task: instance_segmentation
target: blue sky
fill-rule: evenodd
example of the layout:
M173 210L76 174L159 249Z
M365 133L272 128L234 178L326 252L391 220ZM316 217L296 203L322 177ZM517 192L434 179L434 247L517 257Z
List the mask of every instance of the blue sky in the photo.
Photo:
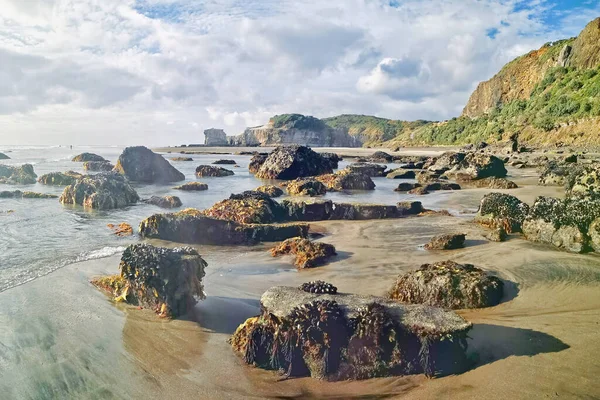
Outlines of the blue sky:
M167 144L203 141L202 130L209 128L224 128L228 134L239 134L245 127L263 124L274 114L294 112L324 117L348 112L398 119L445 119L458 115L477 83L490 78L508 61L548 42L576 35L591 20L600 16L600 1L530 0L223 0L0 0L0 55L3 67L0 72L0 143L50 143Z

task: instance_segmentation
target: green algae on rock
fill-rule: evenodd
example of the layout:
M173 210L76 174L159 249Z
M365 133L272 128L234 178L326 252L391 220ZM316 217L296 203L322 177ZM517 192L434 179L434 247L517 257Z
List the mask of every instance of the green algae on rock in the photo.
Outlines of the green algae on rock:
M0 165L0 183L9 184L35 184L37 177L31 164L24 164L19 167L3 165Z
M98 173L100 174L85 176L79 179L73 184L66 187L60 197L60 203L65 204L81 205L86 208L105 210L109 209L120 208L136 203L139 199L138 194L129 183L122 175L115 173Z
M229 199L223 200L215 204L203 213L210 217L238 222L245 224L266 224L282 221L282 211L280 205L272 199L265 193L253 191L247 191L240 194L232 194Z

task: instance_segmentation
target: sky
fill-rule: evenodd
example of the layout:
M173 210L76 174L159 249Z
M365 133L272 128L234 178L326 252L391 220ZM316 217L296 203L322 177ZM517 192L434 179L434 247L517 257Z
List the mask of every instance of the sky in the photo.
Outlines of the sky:
M203 142L203 129L222 128L230 135L242 133L245 127L265 124L273 114L296 113L324 117L350 113L408 120L441 120L458 116L478 82L489 79L508 61L548 42L577 35L589 21L600 16L600 0L130 0L0 0L0 144L21 144L172 145Z

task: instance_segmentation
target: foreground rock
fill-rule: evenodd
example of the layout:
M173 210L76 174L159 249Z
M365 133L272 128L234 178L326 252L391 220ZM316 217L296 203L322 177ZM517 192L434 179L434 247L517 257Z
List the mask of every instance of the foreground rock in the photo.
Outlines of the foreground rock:
M153 238L182 243L195 244L226 245L252 245L261 242L273 242L282 241L292 237L307 237L309 228L308 224L241 224L236 222L208 217L201 211L193 209L187 209L176 213L166 214L156 214L142 221L139 228L140 234L144 238Z
M52 194L48 194L26 191L14 190L16 191L0 191L0 198L15 198L20 199L18 198L33 199L41 199L58 198L58 196Z
M151 204L159 207L168 209L181 207L182 203L179 197L175 196L166 196L162 197L156 196L152 196L151 198L142 200L145 204Z
M367 175L355 172L346 169L336 173L317 176L316 179L323 183L328 191L364 190L374 190L376 186L372 179Z
M127 147L120 156L114 170L119 173L126 176L130 181L146 183L155 183L162 184L184 180L185 176L160 155L143 146L138 146L134 147Z
M71 160L74 162L86 162L90 161L97 162L106 162L108 161L104 158L98 155L93 153L89 153L85 152L76 156Z
M204 211L204 214L210 217L220 219L232 221L245 224L268 224L278 222L282 220L282 210L279 204L273 200L266 193L251 191L247 191L240 194L232 194L229 199L226 199L217 203L210 208Z
M424 373L430 376L460 372L466 368L466 336L472 325L454 312L421 305L407 305L372 296L362 296L350 294L316 294L292 287L273 287L263 294L261 301L262 314L248 320L237 329L230 341L233 348L247 363L261 368L281 371L287 376L306 376L333 381Z
M423 304L451 309L481 308L497 305L502 300L504 283L498 278L487 274L482 270L470 264L458 264L452 261L445 261L432 264L424 264L418 270L401 275L389 293L390 299L397 300L404 303Z
M54 172L43 175L39 177L37 181L41 184L46 185L67 186L75 183L77 179L83 178L83 175L79 173L73 171L69 171L64 173L60 172Z
M174 187L173 189L177 190L190 191L203 191L208 189L208 185L204 183L198 182L190 182Z
M475 221L485 226L492 228L502 227L509 233L520 232L523 223L529 212L529 206L514 196L500 193L491 193L484 196L481 201L477 216L475 217Z
M426 250L450 250L462 248L464 247L464 245L466 234L444 234L442 235L438 235L432 238L431 241L424 246Z
M0 183L9 184L35 184L37 177L31 164L25 164L19 167L16 167L4 165L0 165Z
M202 258L197 251L189 247L170 249L157 247L147 244L135 244L127 247L122 256L120 264L120 274L115 276L100 278L91 281L94 285L111 293L117 301L121 301L151 309L162 317L174 318L185 314L192 309L199 299L205 299L204 289L202 282L207 264Z
M294 265L300 269L311 268L325 264L328 258L335 256L337 254L334 246L326 243L314 242L305 238L298 237L288 239L270 250L273 257L278 256L292 254L296 256Z
M327 190L324 184L318 180L314 179L295 179L286 184L286 189L290 195L305 196L310 196L312 197L325 195Z
M107 172L112 171L115 167L114 165L107 161L88 161L83 163L83 168L85 171L94 172Z
M196 177L224 177L234 175L234 172L230 170L221 167L217 167L209 165L201 165L196 168Z
M372 177L380 177L385 175L385 171L387 167L382 165L369 163L358 162L351 164L346 168L351 172L358 173Z
M88 208L104 210L124 207L135 203L140 199L137 193L131 186L127 180L122 175L115 173L100 173L96 175L85 176L79 179L73 184L66 187L59 199L62 204L76 204Z
M304 146L280 146L270 153L260 167L256 175L257 178L264 179L274 179L289 180L311 176L315 176L334 172L328 158L323 157L309 148Z
M279 197L283 195L284 191L280 188L276 186L272 185L264 185L255 189L255 191L264 193L270 197L273 198Z

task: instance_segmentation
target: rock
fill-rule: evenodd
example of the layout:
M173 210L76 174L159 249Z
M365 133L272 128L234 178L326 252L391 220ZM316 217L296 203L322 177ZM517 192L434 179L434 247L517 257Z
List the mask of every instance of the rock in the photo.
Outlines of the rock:
M484 235L488 240L496 242L504 242L507 238L507 233L503 226L501 226L489 232Z
M417 215L425 211L424 210L420 201L406 201L397 203L397 207L399 215L404 216L413 215Z
M179 162L186 162L193 161L193 158L189 157L174 157L169 159L172 161Z
M39 177L37 181L41 184L46 185L67 186L75 183L77 179L82 178L83 175L73 171L69 171L65 173L59 172L55 172L46 174Z
M73 184L66 187L59 199L62 204L76 204L88 208L104 210L124 207L135 203L139 200L139 196L126 179L122 175L115 173L98 173L100 174L85 176L79 179Z
M339 165L339 161L343 160L342 159L339 155L335 153L325 152L321 152L320 155L327 160L328 160L332 169L337 169Z
M58 198L58 196L51 194L37 193L37 192L14 190L16 191L0 191L0 198L16 198L39 199Z
M563 160L564 163L577 163L578 159L578 157L576 154L573 154L566 156Z
M311 268L325 264L327 259L337 254L334 246L329 244L318 242L314 242L305 238L297 237L288 239L271 249L271 255L274 257L283 255L292 254L296 256L294 264L296 266L300 269Z
M314 177L316 179L324 184L327 190L332 191L361 190L374 190L376 185L368 175L349 171L351 170L346 170L339 171L333 174L327 174Z
M172 189L187 191L201 191L208 190L208 185L204 183L198 182L189 182L175 187Z
M502 160L492 155L479 153L468 153L462 161L461 161L450 170L445 173L449 176L454 176L459 177L463 180L471 179L472 180L494 177L501 178L507 176L507 171Z
M119 173L126 176L130 181L146 183L155 183L162 184L184 180L185 176L160 155L155 153L143 146L137 146L135 147L127 147L120 156L114 170Z
M3 153L0 153L0 160L5 160L10 159L10 157Z
M228 142L226 134L223 129L216 129L213 128L204 130L205 140L205 146L227 146Z
M387 173L386 178L391 179L415 179L416 175L414 171L400 168L398 169L392 170L391 172Z
M367 159L368 162L379 163L390 163L394 162L394 157L389 154L382 151L377 151L374 153L369 157Z
M429 194L429 191L425 187L418 186L408 191L408 194L415 195L425 195Z
M590 225L588 232L589 242L590 247L596 252L600 252L600 218L596 218Z
M184 315L192 309L199 299L205 299L204 288L202 282L207 264L194 248L188 247L170 249L144 244L132 244L123 253L119 267L120 275L113 277L108 277L92 280L93 284L102 289L109 291L117 301L123 300L131 304L149 308L162 317L174 318Z
M275 179L290 180L305 177L332 173L333 169L328 159L323 157L308 147L294 145L296 146L279 146L270 153L256 174L256 177L262 179Z
M482 198L478 212L475 221L483 225L493 228L503 226L508 233L520 232L522 224L529 212L529 206L514 196L500 193L489 193Z
M89 161L102 162L106 162L108 161L104 158L96 154L84 152L85 153L80 154L76 156L71 160L74 162L85 162Z
M225 159L221 159L212 163L212 164L217 165L233 165L237 164L235 160Z
M455 183L443 182L433 182L426 184L422 189L428 192L432 191L445 190L461 190L461 186Z
M253 174L256 174L267 159L267 155L259 154L255 154L251 159L249 165L249 172Z
M273 198L279 197L283 195L284 191L280 188L276 186L272 185L264 185L255 189L255 191L264 193L270 197Z
M221 167L217 167L209 165L201 165L196 168L196 177L223 177L230 176L234 175L234 172L230 170Z
M421 185L417 183L401 182L398 186L395 190L395 191L400 192L407 192L417 188L421 187Z
M452 261L445 261L432 264L424 264L417 270L401 275L389 293L389 298L405 303L422 304L450 309L460 309L489 307L499 304L503 295L503 283L499 278L489 275L482 270L470 264L459 264Z
M25 164L19 167L0 165L0 183L9 184L35 184L37 177L31 164Z
M181 207L182 203L179 197L175 196L167 196L161 197L157 196L153 196L149 199L141 200L145 203L154 205L159 207L168 209Z
M301 290L309 293L320 294L337 294L337 287L329 283L320 280L312 281L304 283L298 287Z
M87 161L83 163L83 168L85 171L96 172L108 172L113 170L114 169L114 165L107 161Z
M321 294L309 293L295 287L273 287L261 296L261 315L249 319L237 329L230 341L233 348L247 363L264 369L281 370L288 376L300 377L305 376L332 381L424 373L429 376L461 372L466 368L466 335L472 325L454 312L426 306L402 304L377 297L348 294Z
M458 180L461 184L476 188L501 189L513 189L518 188L517 184L505 178L490 177L476 180L469 180L465 181L460 179Z
M210 208L204 211L204 214L212 218L223 219L245 224L266 224L278 222L282 220L283 211L279 204L273 200L265 193L252 191L247 191L240 194L232 194L229 199L224 200L217 203Z
M193 209L187 209L176 213L153 215L141 222L139 230L142 237L147 238L159 239L181 243L215 245L252 245L261 242L272 242L281 241L293 237L307 237L309 226L305 224L242 224L231 221L212 218L205 215L201 211Z
M133 235L133 228L130 224L126 223L120 223L119 225L109 224L106 226L113 231L114 234L121 237L125 236L129 236Z
M588 198L589 199L600 200L600 165L595 164L578 169L572 170L565 183L567 197L578 199Z
M466 155L465 153L455 152L445 152L437 158L435 160L431 165L427 167L428 170L437 174L441 174L454 168L457 166L465 159Z
M351 172L358 173L372 177L380 177L385 175L386 166L376 164L368 163L359 162L351 164L346 168Z
M397 206L365 204L335 203L331 201L320 201L316 202L298 201L282 200L281 205L284 211L285 219L291 221L308 221L331 220L364 220L377 219L398 218L402 216Z
M324 184L319 181L315 179L296 179L289 182L286 186L287 191L290 195L309 196L313 197L325 195L327 190Z
M464 247L464 245L466 234L441 234L443 235L438 235L432 238L430 242L425 245L425 249L430 250L450 250L462 248Z
M419 184L424 185L433 182L437 182L441 179L441 175L437 173L429 171L421 171L416 174L416 179Z

